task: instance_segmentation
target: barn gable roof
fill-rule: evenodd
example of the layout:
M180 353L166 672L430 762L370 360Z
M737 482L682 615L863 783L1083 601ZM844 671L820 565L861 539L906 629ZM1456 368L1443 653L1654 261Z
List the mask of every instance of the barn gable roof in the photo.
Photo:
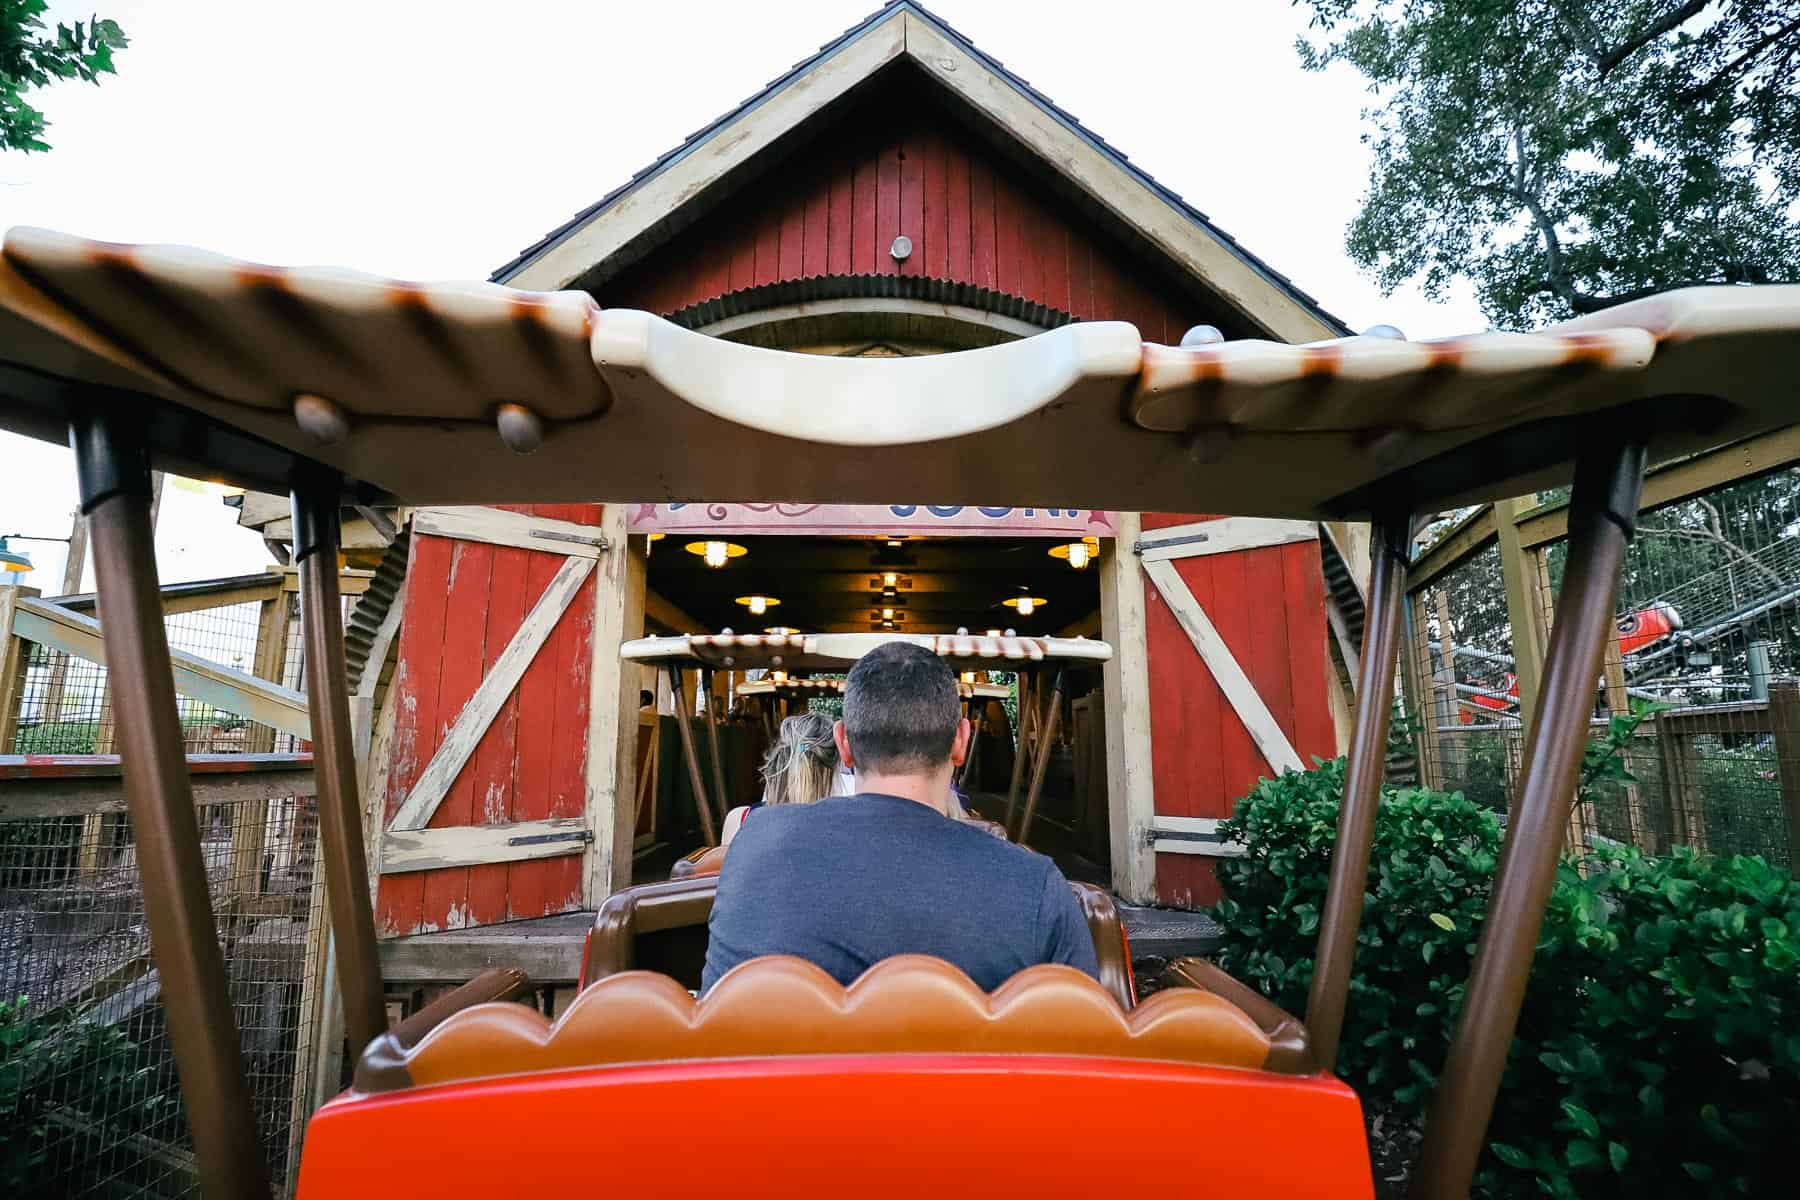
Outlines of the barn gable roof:
M931 80L959 106L1004 135L1030 158L1134 235L1179 274L1195 280L1240 311L1251 324L1284 340L1310 340L1349 332L1344 324L1188 203L935 15L911 0L893 0L803 60L739 106L713 121L492 273L492 280L526 288L589 287L669 240L691 219L683 213L805 124L838 106L852 91L893 65L908 64Z

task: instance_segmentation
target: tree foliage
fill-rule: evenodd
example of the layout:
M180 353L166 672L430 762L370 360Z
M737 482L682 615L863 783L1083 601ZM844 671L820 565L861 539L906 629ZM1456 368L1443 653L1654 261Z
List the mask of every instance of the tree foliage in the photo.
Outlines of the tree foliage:
M101 75L115 73L112 54L128 45L128 39L115 21L96 17L70 24L58 23L53 34L43 22L46 0L0 0L0 150L45 151L51 147L42 137L47 124L42 113L23 98L27 92L59 80L78 79L97 84Z
M1766 282L1795 276L1800 234L1800 0L1296 0L1310 8L1318 40L1298 43L1302 61L1310 70L1345 61L1369 79L1375 99L1368 116L1375 175L1347 237L1352 257L1389 289L1416 278L1434 298L1456 277L1472 281L1485 312L1498 323L1521 324L1590 311L1658 290L1694 283Z

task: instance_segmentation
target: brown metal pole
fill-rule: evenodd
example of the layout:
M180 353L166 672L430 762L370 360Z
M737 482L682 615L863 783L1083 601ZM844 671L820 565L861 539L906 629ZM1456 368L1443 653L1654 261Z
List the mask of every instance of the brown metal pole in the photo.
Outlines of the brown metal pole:
M703 779L690 719L680 668L670 663L667 670L671 685L680 738L705 841L708 846L717 845L717 839L712 814Z
M976 696L970 703L971 725L970 739L962 766L957 779L958 786L966 793L973 777L978 784L979 778L974 776L980 744L981 729L985 713L985 701Z
M1028 718L1035 712L1038 679L1035 674L1028 676L1022 671L1017 674L1018 695L1017 712L1018 719L1014 737L1015 751L1003 820L1003 824L1010 836L1013 825L1020 788L1023 781L1028 742L1026 732Z
M323 479L292 491L294 558L298 571L304 671L311 728L320 825L320 846L347 1037L355 1054L387 1030L384 985L376 944L349 709L339 581L339 512L337 480Z
M1385 764L1411 527L1409 517L1379 521L1372 532L1370 581L1357 688L1357 711L1315 960L1316 966L1304 1019L1317 1065L1326 1071L1335 1067L1361 915Z
M203 1194L212 1200L270 1195L267 1167L244 1069L225 965L212 912L160 600L150 517L150 470L142 431L110 412L78 415L70 424L84 515L88 520L122 770L166 1023L194 1144Z
M1025 845L1034 819L1059 722L1065 691L1065 672L1059 668L1054 675L1033 763L1033 770L1017 840L1020 845Z
M1413 1193L1425 1200L1451 1200L1468 1194L1517 1023L1576 788L1604 649L1612 628L1618 578L1626 547L1634 531L1645 463L1645 446L1628 442L1595 448L1579 459L1570 505L1567 568L1526 745L1518 798L1514 804L1463 1007L1427 1121Z
M718 719L716 699L712 690L713 674L709 669L701 673L701 690L707 694L707 734L714 784L719 802L718 815L722 823L724 814L729 806L718 731Z

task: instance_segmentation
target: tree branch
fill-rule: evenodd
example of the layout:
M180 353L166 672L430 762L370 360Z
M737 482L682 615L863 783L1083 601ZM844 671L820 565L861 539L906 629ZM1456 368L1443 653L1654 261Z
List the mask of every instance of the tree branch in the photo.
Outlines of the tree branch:
M1676 28L1701 12L1712 0L1689 0L1633 36L1613 48L1592 57L1600 75L1604 77L1642 47Z
M1784 38L1800 30L1800 18L1768 34L1721 69L1705 83L1685 89L1682 94L1686 99L1697 99L1714 93L1721 85L1738 75L1766 50Z
M1773 586L1786 586L1787 580L1727 537L1722 530L1722 517L1717 507L1703 498L1695 498L1708 514L1707 528L1693 529L1677 527L1639 525L1639 533L1649 535L1684 538L1715 544L1729 557L1749 568Z

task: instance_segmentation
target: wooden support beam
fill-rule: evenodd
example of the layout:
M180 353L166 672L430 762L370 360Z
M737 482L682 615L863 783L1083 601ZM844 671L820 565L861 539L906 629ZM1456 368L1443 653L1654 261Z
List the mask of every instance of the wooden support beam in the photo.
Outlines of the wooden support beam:
M23 642L16 632L15 623L18 602L22 599L32 599L38 595L38 589L13 585L0 587L0 753L12 754L17 736L19 709L24 694L24 679L28 661Z
M1702 454L1689 456L1663 465L1645 478L1642 509L1646 511L1699 495L1738 480L1750 478L1800 462L1800 424ZM1567 501L1559 501L1553 504L1535 507L1520 515L1518 523L1520 544L1527 548L1542 546L1567 536L1568 524Z
M421 507L415 511L412 524L414 533L555 553L571 557L597 559L607 547L608 540L592 525L479 506Z
M619 659L619 644L644 635L647 561L639 542L631 545L626 537L627 505L606 504L599 532L610 548L598 561L594 619L591 643L589 722L585 775L587 819L592 838L586 854L583 889L585 906L598 909L607 895L631 883L636 807L637 740L639 725L640 668Z
M669 634L687 634L711 632L712 626L693 617L658 593L646 589L643 606L643 610L647 623L658 626Z
M1443 575L1455 569L1488 546L1497 537L1497 526L1492 505L1482 505L1466 517L1411 563L1408 569L1409 590L1416 591L1430 585Z
M1147 563L1272 547L1297 542L1318 540L1318 524L1307 521L1228 517L1157 529L1139 535L1134 545L1140 561Z
M171 651L170 656L177 692L218 708L308 740L312 733L303 694L211 662L183 651ZM15 633L95 663L107 662L100 622L41 600L20 599L15 617Z
M80 815L113 814L127 811L126 798L116 755L104 771L73 773L56 777L32 774L25 766L27 760L21 756L0 756L0 820L34 819ZM290 796L312 796L317 790L309 757L273 770L189 774L190 784L196 804L232 804ZM22 773L15 775L11 769L16 763Z
M388 831L382 836L381 874L390 874L531 860L585 852L592 838L587 817L571 817L488 825Z
M1773 735L1773 747L1787 830L1787 841L1790 864L1800 863L1800 684L1786 682L1770 684L1768 709Z
M1110 852L1113 890L1130 903L1147 904L1155 901L1155 865L1149 838L1154 806L1144 584L1142 571L1130 548L1141 533L1141 516L1136 513L1119 513L1117 540L1103 541L1100 568L1103 632L1115 651L1102 668Z
M1541 605L1546 601L1539 594L1539 576L1536 561L1521 545L1516 520L1531 502L1528 498L1496 502L1494 512L1513 648L1514 672L1517 683L1521 726L1529 729L1535 709L1545 645Z

